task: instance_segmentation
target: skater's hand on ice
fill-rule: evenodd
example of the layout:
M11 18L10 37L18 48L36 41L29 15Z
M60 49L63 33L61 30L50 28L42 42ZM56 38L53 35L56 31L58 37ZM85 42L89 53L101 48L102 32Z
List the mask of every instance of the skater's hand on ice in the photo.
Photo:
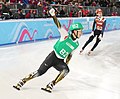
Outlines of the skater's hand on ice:
M55 9L51 8L49 11L49 12L51 16L55 16Z

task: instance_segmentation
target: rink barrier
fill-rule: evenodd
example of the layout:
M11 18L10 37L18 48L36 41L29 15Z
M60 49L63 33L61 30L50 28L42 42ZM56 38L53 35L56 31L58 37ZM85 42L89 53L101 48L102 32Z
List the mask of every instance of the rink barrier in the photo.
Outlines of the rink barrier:
M34 42L43 40L47 40L52 38L56 38L60 37L58 30L52 19L53 18L46 18L44 19L34 19L14 20L10 20L0 21L0 33L1 31L0 36L0 46L12 44L18 44L28 42ZM94 19L94 17L86 17L82 18L80 17L78 18L59 18L60 21L62 25L66 30L66 31L70 31L69 30L70 25L74 22L80 22L83 26L84 27L83 32L85 34L87 34L91 32ZM120 30L120 17L106 17L106 24L105 31L107 31Z

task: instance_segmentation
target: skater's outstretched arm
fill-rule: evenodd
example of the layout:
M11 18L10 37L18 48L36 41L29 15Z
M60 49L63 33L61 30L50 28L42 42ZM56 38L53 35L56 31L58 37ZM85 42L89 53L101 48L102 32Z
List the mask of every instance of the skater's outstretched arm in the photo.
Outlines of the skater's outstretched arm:
M61 24L60 23L56 16L53 16L54 23L55 23L58 28L61 28Z
M61 25L59 21L56 16L55 11L54 7L53 9L52 7L49 11L49 12L52 17L54 21L54 22L58 28L59 32L61 36L61 40L63 40L65 37L66 35L67 37L68 33Z
M55 11L55 9L51 8L49 11L49 12L52 17L54 21L54 22L58 28L61 28L61 25L59 21L56 16Z

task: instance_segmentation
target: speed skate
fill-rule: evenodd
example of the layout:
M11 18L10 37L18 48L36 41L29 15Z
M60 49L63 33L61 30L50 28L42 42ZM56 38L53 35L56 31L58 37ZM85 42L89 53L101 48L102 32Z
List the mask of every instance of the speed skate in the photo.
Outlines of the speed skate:
M20 87L18 86L13 85L13 89L14 88L18 90L20 90Z
M51 89L46 87L47 88L42 88L40 89L50 93L53 91Z

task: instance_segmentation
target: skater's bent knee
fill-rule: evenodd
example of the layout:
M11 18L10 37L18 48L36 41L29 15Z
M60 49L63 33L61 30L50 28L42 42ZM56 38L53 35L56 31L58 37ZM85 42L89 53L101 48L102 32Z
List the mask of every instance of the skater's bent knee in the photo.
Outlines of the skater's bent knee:
M68 67L67 69L65 69L62 71L60 71L64 73L64 76L66 76L69 72L70 71Z
M41 69L38 69L39 76L43 75L46 71Z

